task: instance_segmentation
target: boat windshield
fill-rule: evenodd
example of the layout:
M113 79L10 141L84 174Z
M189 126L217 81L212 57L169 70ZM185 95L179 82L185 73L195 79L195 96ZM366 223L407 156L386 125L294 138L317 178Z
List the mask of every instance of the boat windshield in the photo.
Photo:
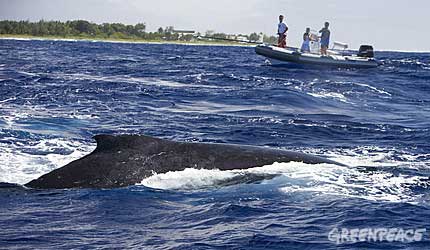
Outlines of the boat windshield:
M310 52L313 54L319 54L320 52L320 42L318 34L319 33L315 30L311 30L310 37L311 38L310 45Z

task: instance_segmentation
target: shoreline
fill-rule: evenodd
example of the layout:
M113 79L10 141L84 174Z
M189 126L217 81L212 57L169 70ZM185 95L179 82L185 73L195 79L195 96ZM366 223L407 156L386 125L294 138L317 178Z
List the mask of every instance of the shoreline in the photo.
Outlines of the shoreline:
M121 39L99 38L75 37L68 37L46 36L17 35L10 35L0 34L0 40L24 40L53 41L58 41L81 42L97 42L114 43L137 44L168 44L173 45L196 46L222 46L245 47L252 47L256 45L254 45L237 43L233 42L221 42L199 41L177 41L155 40L131 39Z
M131 39L121 39L99 38L75 37L68 37L46 36L19 35L18 35L0 34L0 40L24 40L49 41L58 41L81 42L94 42L113 43L136 44L160 44L173 45L196 46L217 46L246 47L255 47L256 45L234 42L195 41L177 41L155 40ZM377 50L374 52L385 52L408 53L420 53L429 54L430 51L414 51L392 50L389 49L385 50Z

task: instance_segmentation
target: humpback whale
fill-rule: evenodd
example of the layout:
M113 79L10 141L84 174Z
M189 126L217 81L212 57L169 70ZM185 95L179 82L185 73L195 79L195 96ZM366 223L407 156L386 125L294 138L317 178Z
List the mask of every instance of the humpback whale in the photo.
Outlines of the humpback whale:
M227 144L178 142L141 135L98 135L94 137L97 143L96 149L90 154L68 164L26 184L27 187L44 189L49 188L55 189L74 188L114 188L134 185L155 174L166 173L172 171L181 171L187 168L228 170L253 168L271 164L275 162L289 162L294 161L312 164L325 163L340 165L342 164L323 158L307 154L262 147Z

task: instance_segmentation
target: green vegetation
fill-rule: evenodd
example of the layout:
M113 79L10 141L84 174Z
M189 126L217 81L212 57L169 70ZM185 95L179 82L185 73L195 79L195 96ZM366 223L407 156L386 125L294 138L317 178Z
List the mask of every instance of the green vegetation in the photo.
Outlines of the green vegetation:
M65 22L53 21L46 21L42 20L38 22L20 21L13 21L5 20L0 22L0 36L35 37L68 38L79 39L95 39L118 40L145 41L162 41L185 42L197 42L196 37L200 36L200 33L192 34L175 31L172 26L164 28L160 27L156 32L147 32L145 23L139 23L135 25L126 25L119 23L109 23L97 24L82 20L69 21ZM253 33L249 35L230 35L222 33L216 33L209 31L203 36L210 36L218 38L222 38L257 41L263 36L263 41L267 43L275 43L277 38L268 36L261 34Z

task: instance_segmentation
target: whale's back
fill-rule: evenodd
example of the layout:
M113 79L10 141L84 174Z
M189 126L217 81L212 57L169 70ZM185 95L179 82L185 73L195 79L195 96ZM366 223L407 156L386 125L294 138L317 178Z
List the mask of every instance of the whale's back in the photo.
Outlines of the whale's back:
M133 185L156 173L164 173L172 171L180 171L187 168L228 170L253 168L271 164L275 162L289 162L294 161L312 164L323 163L337 163L323 158L301 153L259 147L222 144L177 142L141 135L99 135L94 137L97 142L97 148L90 154L78 160L74 161L39 178L30 182L26 186L34 188L109 188Z

